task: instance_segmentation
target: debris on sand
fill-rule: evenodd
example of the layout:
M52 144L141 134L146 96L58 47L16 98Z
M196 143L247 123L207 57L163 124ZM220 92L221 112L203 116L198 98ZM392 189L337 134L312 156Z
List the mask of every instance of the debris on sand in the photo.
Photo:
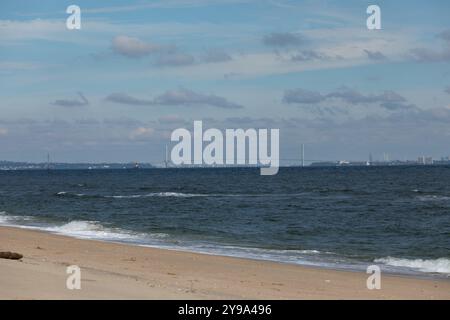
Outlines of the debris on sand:
M23 258L23 255L18 253L12 252L0 252L0 258L4 259L19 260Z

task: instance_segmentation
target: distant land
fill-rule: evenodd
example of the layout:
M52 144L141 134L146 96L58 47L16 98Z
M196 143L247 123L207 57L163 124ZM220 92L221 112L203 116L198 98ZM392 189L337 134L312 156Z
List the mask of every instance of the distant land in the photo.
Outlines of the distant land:
M435 160L431 157L422 156L417 158L417 160L387 160L379 161L381 160L371 161L330 161L312 162L310 166L317 167L323 167L346 166L429 166L450 165L450 161L449 157L443 157L439 160Z
M373 166L437 166L450 165L450 161L434 161L431 163L424 163L417 161L411 160L403 161L397 160L392 161L376 161L372 162L366 161L334 161L314 162L309 165L311 167L348 167L348 166L352 167Z
M154 168L153 164L147 163L138 163L134 162L126 163L60 163L56 162L48 163L17 162L10 161L0 161L0 170L64 170L68 170L72 169L77 170L97 170L120 169L126 169L149 168Z
M38 163L28 162L0 161L0 171L15 170L107 170L132 169L165 168L164 164L157 164L132 162L122 163L82 163L44 162ZM365 161L321 161L315 162L309 161L309 165L305 164L305 167L349 167L386 166L435 166L450 165L450 159L446 157L439 160L434 160L430 158L420 157L416 160ZM256 166L242 166L244 165L234 166L221 165L213 166L191 165L185 165L175 166L169 162L166 167L173 168L196 168L203 167L207 168L244 167L258 167ZM292 165L282 165L279 167L302 167L301 163Z

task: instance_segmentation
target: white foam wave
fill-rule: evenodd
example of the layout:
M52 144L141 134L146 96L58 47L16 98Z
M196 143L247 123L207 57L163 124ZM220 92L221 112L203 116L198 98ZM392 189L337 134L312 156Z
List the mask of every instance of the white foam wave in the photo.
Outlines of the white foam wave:
M124 195L104 196L107 198L123 199L124 198L126 199L131 198L135 198L156 197L196 197L209 196L206 194L189 194L185 193L169 192L160 192L156 193L141 194L133 195Z
M146 239L146 240L163 238L169 235L162 233L145 234L141 233L136 233L117 228L111 228L105 227L97 221L89 221L75 220L63 225L58 226L54 226L43 228L47 231L81 238L117 241L123 241L140 242Z
M115 195L113 196L103 196L106 198L123 199L125 199L140 198L146 196L144 195Z
M450 274L450 259L445 258L431 259L406 259L390 257L375 259L374 263L381 263L390 266L408 268L416 270L423 272L434 273L439 273Z
M449 201L450 199L450 197L448 196L442 196L432 195L428 195L426 196L421 196L417 198L421 201L427 202L428 201Z
M126 199L142 198L153 197L177 197L181 198L202 197L281 197L295 197L304 195L303 193L283 194L199 194L191 193L169 192L158 192L142 194L120 195L109 195L89 194L73 193L62 191L55 194L58 196L83 197L98 198Z
M85 196L85 194L77 193L71 193L64 191L62 191L55 194L58 196L76 196L81 197Z
M149 194L149 196L153 196L170 197L197 197L208 196L208 194L191 194L172 192L159 192L161 193L157 193Z
M199 197L216 196L218 195L200 194L179 193L177 192L165 192L151 193L143 194L121 195L100 195L92 194L72 193L64 191L61 191L55 194L58 196L81 197L92 197L103 198L126 199L140 198L153 197Z
M8 221L8 217L5 214L7 213L4 211L0 211L0 224L2 224Z
M142 233L134 232L118 228L107 228L97 221L89 221L77 220L71 221L65 224L59 225L54 224L50 225L34 219L33 217L27 216L16 216L7 214L5 211L0 211L0 225L7 226L13 226L23 228L40 230L79 238L90 239L136 243L157 243L167 237L168 237L168 234L162 233Z
M8 214L4 211L0 211L0 225L14 225L33 220L33 217L27 216L20 216L10 215Z

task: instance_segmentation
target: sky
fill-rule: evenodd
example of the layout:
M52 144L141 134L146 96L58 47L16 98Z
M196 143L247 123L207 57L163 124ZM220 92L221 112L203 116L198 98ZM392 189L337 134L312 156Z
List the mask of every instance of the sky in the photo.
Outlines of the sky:
M177 128L192 129L194 120L203 120L203 128L280 128L280 155L286 165L300 158L301 143L305 144L306 158L310 160L368 160L370 152L378 160L387 152L390 159L414 159L423 155L439 158L450 154L450 1L441 0L422 1L306 0L232 0L44 1L2 0L0 7L0 160L44 162L49 152L55 162L163 162L164 146L170 142L170 133ZM373 3L381 8L381 30L368 30L366 9ZM66 26L68 5L78 5L81 10L81 30L69 30Z

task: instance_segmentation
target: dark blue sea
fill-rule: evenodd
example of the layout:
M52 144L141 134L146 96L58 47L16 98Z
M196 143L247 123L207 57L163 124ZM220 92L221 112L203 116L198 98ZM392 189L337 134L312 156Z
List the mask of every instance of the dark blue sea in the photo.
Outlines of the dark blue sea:
M0 224L34 228L75 237L129 243L164 248L277 261L289 263L344 269L365 270L368 265L376 264L387 272L450 277L450 167L385 167L281 168L277 176L261 176L257 168L97 170L0 171Z

